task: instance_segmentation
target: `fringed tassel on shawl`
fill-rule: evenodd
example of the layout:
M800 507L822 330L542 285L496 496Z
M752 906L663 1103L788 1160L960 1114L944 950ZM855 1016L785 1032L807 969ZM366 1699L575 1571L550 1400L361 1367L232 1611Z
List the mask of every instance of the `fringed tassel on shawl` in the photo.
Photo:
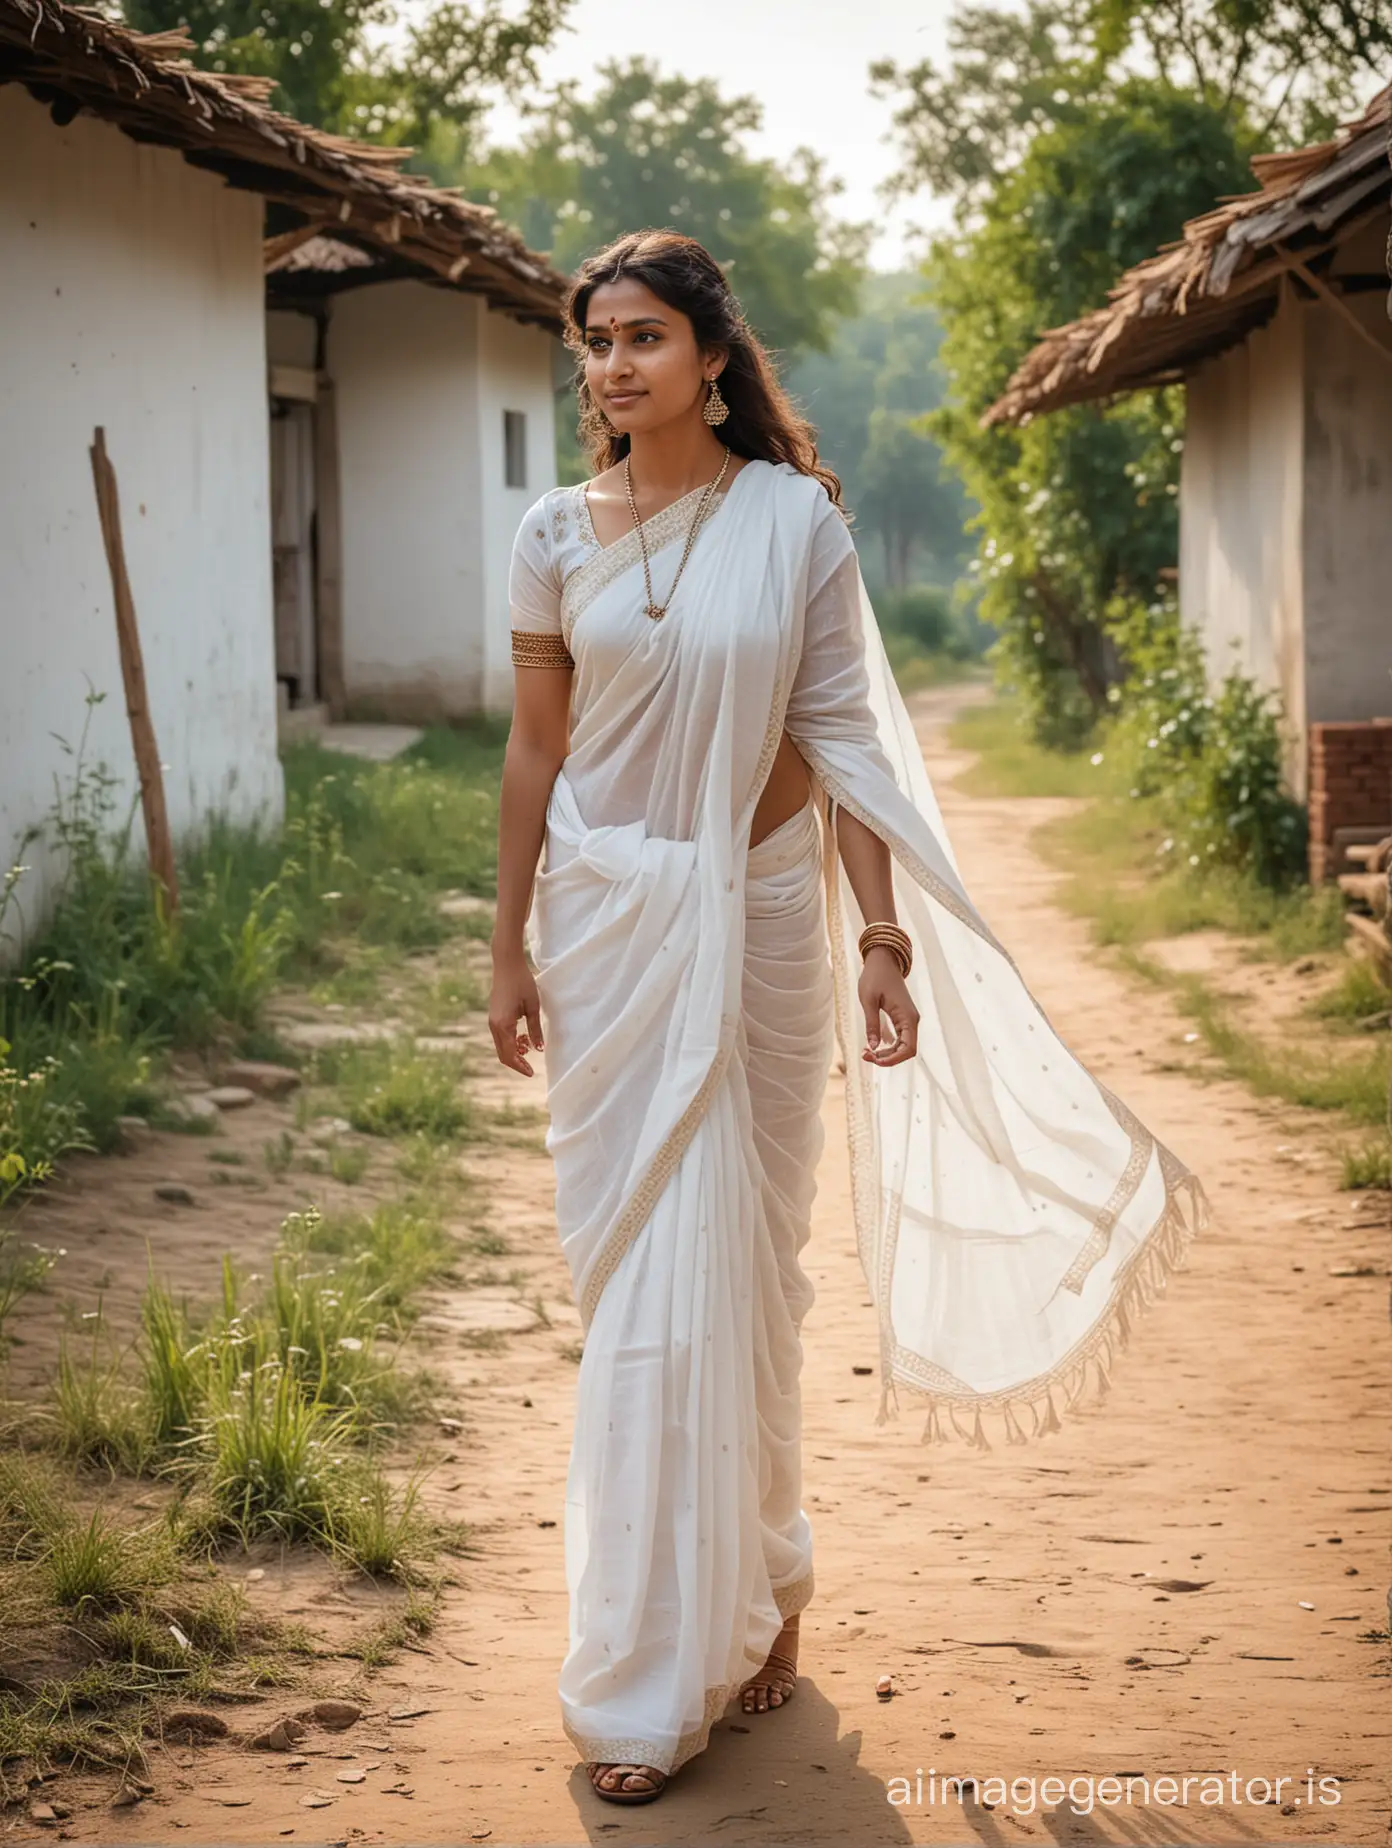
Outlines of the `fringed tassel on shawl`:
M984 1413L998 1414L1006 1444L1019 1445L1063 1430L1054 1390L1061 1392L1065 1410L1104 1402L1112 1388L1110 1372L1117 1350L1128 1347L1138 1314L1150 1307L1164 1294L1169 1273L1182 1267L1189 1243L1209 1224L1209 1206L1202 1188L1194 1175L1179 1172L1170 1181L1165 1208L1137 1256L1105 1319L1095 1327L1082 1349L1040 1387L1021 1396L959 1400L931 1393L924 1394L927 1408L920 1442L936 1446L952 1443L947 1424L964 1445L981 1453L994 1449L986 1434ZM897 1414L897 1390L886 1369L878 1424ZM973 1415L969 1429L961 1420L969 1410ZM1031 1421L1029 1431L1023 1426L1026 1414Z

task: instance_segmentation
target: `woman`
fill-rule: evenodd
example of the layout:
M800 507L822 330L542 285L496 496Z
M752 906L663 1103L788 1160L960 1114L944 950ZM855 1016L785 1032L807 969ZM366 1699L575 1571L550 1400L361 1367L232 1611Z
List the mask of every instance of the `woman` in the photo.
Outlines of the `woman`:
M1009 1442L1058 1425L1055 1392L1071 1404L1181 1253L1189 1232L1177 1201L1194 1180L1063 1048L964 892L864 591L838 491L712 258L691 239L653 231L624 238L583 265L567 308L594 479L544 495L518 531L510 583L517 699L503 778L491 1028L501 1063L529 1077L544 1043L559 1230L586 1330L565 1507L571 1641L559 1681L564 1725L602 1798L645 1803L697 1752L736 1693L749 1713L779 1707L795 1689L798 1616L812 1594L811 1530L800 1504L800 1328L813 1292L798 1259L808 1232L834 1026L846 1060L857 1242L881 1327L882 1420L900 1383L928 1398L928 1438L957 1433L986 1448L983 1413L998 1417ZM523 951L529 906L536 978Z

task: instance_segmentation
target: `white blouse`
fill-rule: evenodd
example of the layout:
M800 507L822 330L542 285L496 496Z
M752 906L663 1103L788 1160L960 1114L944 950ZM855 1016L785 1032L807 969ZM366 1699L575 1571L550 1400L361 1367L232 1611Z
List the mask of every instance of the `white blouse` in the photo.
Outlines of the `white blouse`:
M571 708L574 721L582 722L590 691L633 644L627 624L611 636L607 622L587 623L576 640L576 620L614 578L637 565L636 583L642 595L640 554L633 531L604 546L595 535L583 482L547 491L529 510L517 532L512 556L509 589L514 660L520 664L577 668ZM874 722L869 711L858 559L846 520L823 489L815 520L808 577L803 647L786 713L785 728L796 741L803 724L818 720L823 734L831 707L854 737L875 738ZM666 595L703 489L697 488L643 522L657 598ZM703 520L707 523L722 505L727 490L710 502Z

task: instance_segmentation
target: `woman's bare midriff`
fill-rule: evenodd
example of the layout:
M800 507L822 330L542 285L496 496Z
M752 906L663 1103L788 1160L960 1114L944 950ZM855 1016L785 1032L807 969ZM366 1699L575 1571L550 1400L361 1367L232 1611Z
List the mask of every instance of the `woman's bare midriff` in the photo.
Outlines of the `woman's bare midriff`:
M810 777L805 761L797 750L788 733L784 731L767 781L757 803L751 827L750 846L755 846L776 828L796 815L807 802L810 789Z

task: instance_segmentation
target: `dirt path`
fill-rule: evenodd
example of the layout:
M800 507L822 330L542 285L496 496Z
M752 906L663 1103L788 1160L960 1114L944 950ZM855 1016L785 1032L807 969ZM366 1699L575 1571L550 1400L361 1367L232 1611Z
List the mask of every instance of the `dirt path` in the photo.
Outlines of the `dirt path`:
M1388 1242L1384 1201L1339 1194L1324 1123L1189 1073L1183 1025L1164 997L1097 961L1082 926L1050 904L1054 876L1029 849L1028 830L1057 804L969 800L953 792L940 721L961 693L921 699L922 735L968 884L1069 1043L1207 1180L1217 1221L1118 1365L1111 1397L1045 1442L989 1453L921 1446L918 1416L875 1428L878 1382L852 1371L877 1360L874 1327L853 1251L840 1081L833 1079L810 1265L820 1295L806 1327L806 1481L817 1537L818 1597L803 1619L803 1680L788 1710L745 1723L733 1715L657 1807L623 1811L593 1800L559 1729L554 1683L567 1624L560 1524L578 1328L548 1213L549 1171L542 1155L501 1149L477 1164L495 1190L495 1212L552 1325L519 1314L512 1295L441 1302L435 1320L466 1428L436 1483L454 1510L478 1522L478 1545L430 1643L377 1680L380 1710L404 1700L435 1710L393 1730L380 1751L334 1742L377 1770L318 1813L301 1807L307 1781L333 1788L334 1765L299 1770L214 1756L131 1815L101 1819L106 1841L715 1842L1094 1842L1383 1841L1392 1755L1392 1682L1383 1629L1392 1515L1392 1352L1386 1320ZM1223 1776L1225 1794L1194 1781L1187 1800L1105 1807L1049 1800L1031 1812L1025 1791L994 1805L931 1800L930 1768L940 1777ZM458 1332L492 1321L529 1323L496 1352L461 1353ZM1261 1804L1246 1780L1280 1778L1282 1803ZM1203 1582L1196 1592L1157 1591L1152 1579ZM896 1698L876 1700L879 1674L895 1675ZM1374 1266L1374 1276L1332 1277L1349 1262Z

